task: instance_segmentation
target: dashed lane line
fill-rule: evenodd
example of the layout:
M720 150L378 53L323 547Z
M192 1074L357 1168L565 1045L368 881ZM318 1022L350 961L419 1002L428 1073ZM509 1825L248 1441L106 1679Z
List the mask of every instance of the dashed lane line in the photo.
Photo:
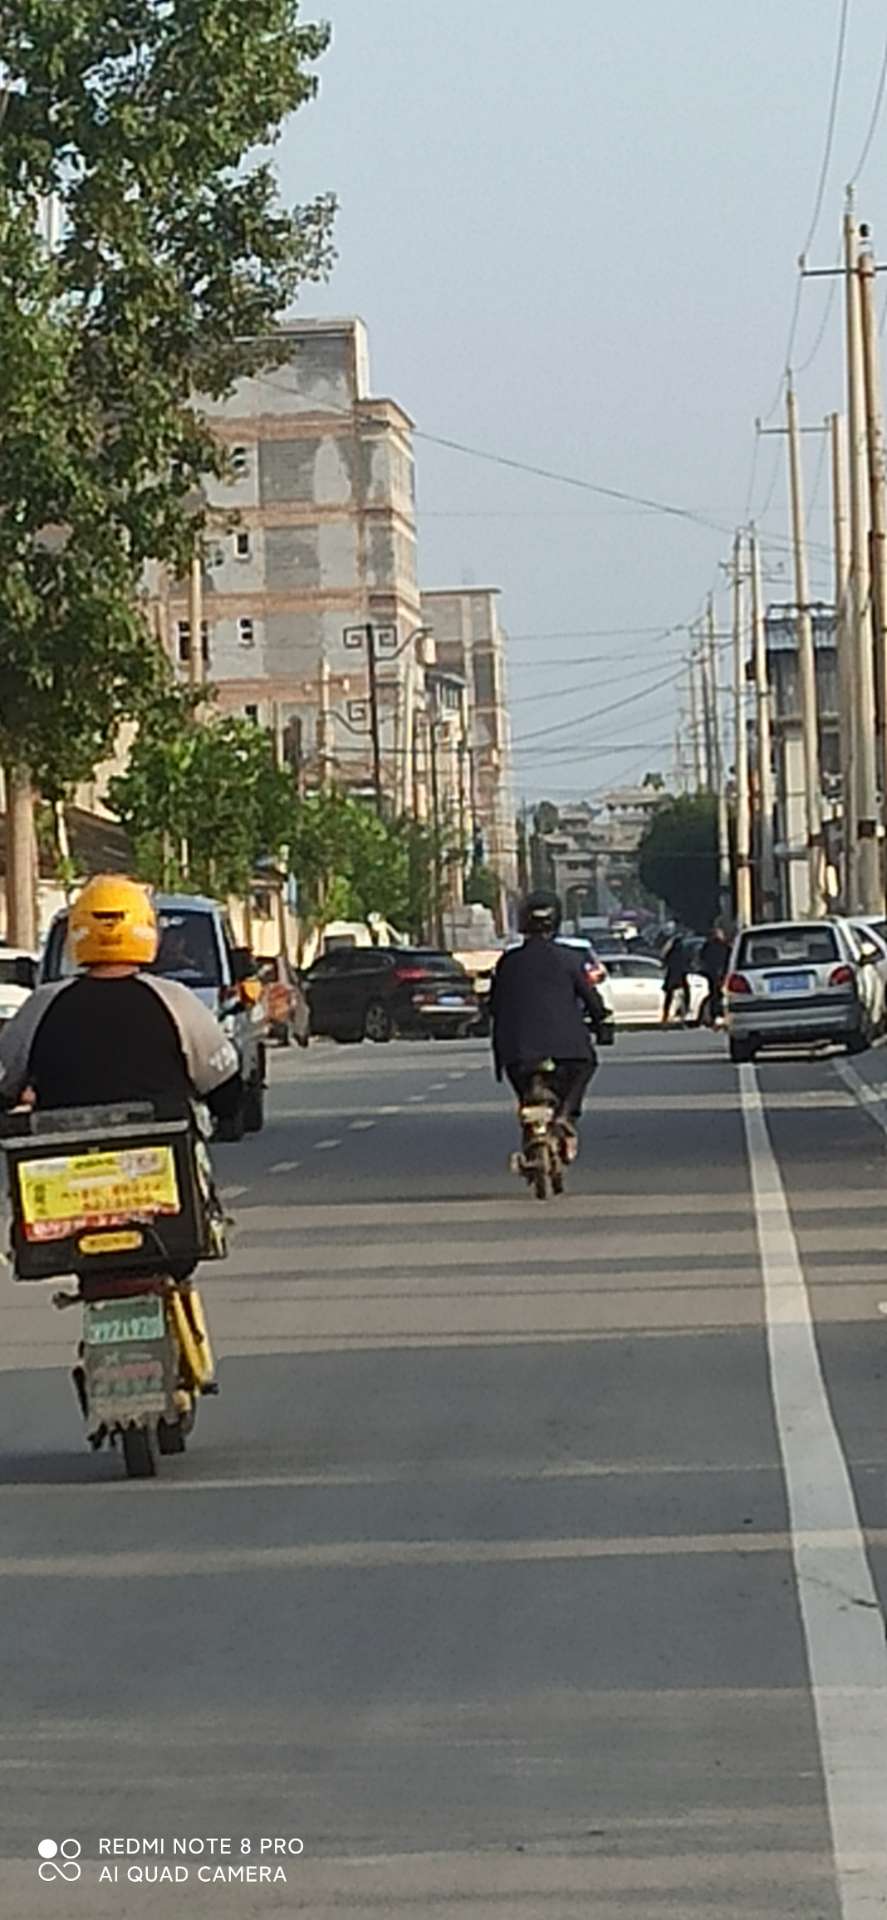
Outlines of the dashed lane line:
M221 1189L222 1197L226 1200L235 1201L245 1195L248 1191L247 1185L234 1185L232 1186L225 1186Z
M290 1161L281 1161L271 1166L270 1171L272 1175L291 1173L298 1169L301 1164L299 1160L292 1160Z
M349 1131L366 1131L372 1129L376 1123L374 1119L354 1119L349 1126Z
M327 1151L341 1146L341 1138L331 1138L314 1142L314 1151Z
M882 1607L873 1580L848 1467L834 1422L821 1367L808 1291L781 1174L772 1146L755 1068L746 1064L739 1069L739 1083L763 1283L772 1394L785 1476L795 1577L807 1648L810 1682L829 1808L835 1869L843 1920L872 1920L883 1910L887 1869L884 1812L887 1801L887 1650Z

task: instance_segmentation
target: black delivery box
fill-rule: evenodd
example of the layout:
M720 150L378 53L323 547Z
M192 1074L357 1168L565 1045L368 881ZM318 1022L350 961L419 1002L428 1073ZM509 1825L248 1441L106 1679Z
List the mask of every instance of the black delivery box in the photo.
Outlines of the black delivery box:
M225 1256L224 1221L214 1190L208 1151L192 1116L159 1119L149 1107L69 1109L6 1116L1 1144L8 1162L15 1278L26 1282L74 1274L85 1276L184 1275L196 1262Z

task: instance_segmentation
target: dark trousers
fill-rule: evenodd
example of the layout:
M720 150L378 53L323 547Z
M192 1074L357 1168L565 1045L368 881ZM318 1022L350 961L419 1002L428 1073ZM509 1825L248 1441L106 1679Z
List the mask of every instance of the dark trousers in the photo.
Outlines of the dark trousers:
M689 984L686 977L665 981L664 990L663 1019L667 1021L675 998L680 997L684 1018L689 1013Z
M716 980L708 979L708 994L703 1006L700 1017L701 1022L712 1025L723 1015L724 981L722 977Z
M597 1061L593 1056L578 1060L558 1060L554 1070L543 1077L557 1099L558 1117L576 1120L580 1117L584 1095L597 1067ZM513 1089L519 1100L523 1099L539 1069L539 1062L515 1062L507 1065L506 1072Z

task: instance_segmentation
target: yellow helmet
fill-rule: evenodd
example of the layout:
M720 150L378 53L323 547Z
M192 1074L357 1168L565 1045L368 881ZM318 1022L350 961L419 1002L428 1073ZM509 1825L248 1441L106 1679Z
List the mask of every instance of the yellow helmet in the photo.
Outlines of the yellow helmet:
M89 880L71 907L68 919L67 943L69 955L77 966L114 965L149 966L157 955L158 929L154 910L145 888L129 878L113 875L98 875Z

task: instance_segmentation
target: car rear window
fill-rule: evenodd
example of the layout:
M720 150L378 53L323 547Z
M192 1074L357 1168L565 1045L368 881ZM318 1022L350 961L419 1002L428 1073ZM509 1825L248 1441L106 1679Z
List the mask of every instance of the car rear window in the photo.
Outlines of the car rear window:
M212 917L205 911L184 909L180 911L160 911L158 918L160 940L157 957L150 971L163 977L177 980L193 988L218 987L223 985L218 942ZM63 915L54 922L47 944L43 978L50 980L70 978L77 971L66 949L67 916Z
M464 976L466 971L465 967L451 955L434 950L397 950L396 959L398 964L406 963L412 966L422 967L427 973Z
M770 927L766 931L746 933L741 940L737 958L738 969L749 968L788 967L808 964L826 964L840 958L837 940L834 930L828 926L812 927Z

